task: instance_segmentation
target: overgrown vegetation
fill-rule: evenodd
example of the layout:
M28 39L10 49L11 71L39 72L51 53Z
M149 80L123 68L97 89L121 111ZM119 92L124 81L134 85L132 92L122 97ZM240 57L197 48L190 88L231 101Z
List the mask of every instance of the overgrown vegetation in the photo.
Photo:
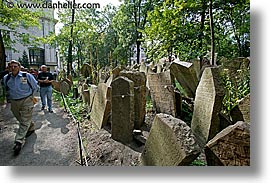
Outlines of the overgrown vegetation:
M228 114L238 103L238 102L250 93L250 70L248 69L240 69L232 76L229 71L228 69L223 69L223 72L221 72L221 76L223 83L225 91L225 96L223 100L223 112Z

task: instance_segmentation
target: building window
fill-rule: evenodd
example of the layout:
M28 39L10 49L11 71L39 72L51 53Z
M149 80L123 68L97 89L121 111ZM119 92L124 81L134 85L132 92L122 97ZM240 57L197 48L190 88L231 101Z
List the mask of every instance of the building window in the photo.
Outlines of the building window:
M29 52L30 64L33 65L39 65L37 66L45 64L45 50L40 48L29 48Z

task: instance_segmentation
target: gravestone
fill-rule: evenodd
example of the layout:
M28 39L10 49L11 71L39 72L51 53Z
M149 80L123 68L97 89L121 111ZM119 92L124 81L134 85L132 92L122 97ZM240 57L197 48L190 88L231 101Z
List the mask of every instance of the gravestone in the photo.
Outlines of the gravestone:
M224 97L224 90L221 83L220 78L219 71L218 67L207 67L204 71L200 82L196 91L196 96L194 104L194 108L191 126L193 132L197 137L203 145L204 145L219 132L220 127L220 123L219 114L221 110L222 105L222 101Z
M176 117L179 118L181 117L182 109L182 97L180 91L175 90L175 94L176 108Z
M199 79L200 72L201 68L201 64L200 59L195 59L190 62L193 63L193 67L197 77Z
M71 87L73 83L73 80L72 75L68 75L66 79L65 80L69 82L70 86Z
M178 61L180 60L177 60L173 61L170 67L171 73L172 73L183 88L185 92L185 96L191 98L195 98L195 94L198 83L198 80L196 72L192 63L188 62Z
M141 156L142 165L153 166L183 166L188 165L199 156L200 152L200 148L190 128L185 122L170 115L160 113L155 116L151 129Z
M77 87L73 87L73 98L76 99L79 97L78 88Z
M121 72L122 69L119 67L117 67L112 70L113 79L117 78L118 77L120 72Z
M67 81L66 79L65 79L61 81L60 84L60 92L64 94L64 95L68 95L70 90L71 86Z
M90 106L90 96L89 89L84 89L82 93L82 97L83 101L86 105Z
M92 109L94 98L97 91L97 88L99 88L95 85L91 85L89 86L90 100L90 108Z
M56 91L60 92L60 82L53 80L52 82L52 86Z
M239 102L238 105L237 105L230 111L230 115L234 124L235 123L238 121L244 121L250 123L250 94L248 95Z
M147 72L147 67L145 62L143 62L145 61L141 62L139 70L139 72L144 72L146 76Z
M205 149L206 161L207 159L207 165L212 166L250 166L250 124L245 122L240 121L235 124L229 126L220 132L212 139L206 144Z
M90 77L92 73L92 68L88 63L84 63L83 66L82 66L80 71L82 76L85 78Z
M164 72L152 74L148 74L147 77L148 82L150 90L151 96L152 101L156 109L157 113L164 113L169 114L173 116L175 116L176 112L176 105L175 98L174 87L172 84L172 77L169 71Z
M146 78L145 73L141 72L123 71L119 74L122 76L126 77L132 81L134 82L134 112L134 128L136 129L140 129L144 122L145 117L146 113Z
M111 85L112 89L112 120L111 131L112 137L113 139L126 144L130 143L133 139L134 121L134 82L128 79L127 77L119 76L113 81Z
M95 124L98 129L100 129L104 127L107 123L109 116L110 118L111 110L111 87L109 87L104 83L99 83L97 89L97 91L94 97L93 103L91 111L91 115L90 115L92 120Z

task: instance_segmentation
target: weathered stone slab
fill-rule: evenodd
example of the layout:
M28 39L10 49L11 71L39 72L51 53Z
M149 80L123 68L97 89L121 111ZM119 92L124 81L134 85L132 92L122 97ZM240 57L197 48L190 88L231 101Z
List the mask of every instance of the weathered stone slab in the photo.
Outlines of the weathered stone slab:
M60 92L64 94L64 95L68 95L69 92L71 88L71 85L68 83L70 83L68 79L65 79L61 81L60 84Z
M177 60L173 61L170 67L171 73L172 73L183 88L185 92L185 95L186 97L195 98L195 94L198 83L198 80L196 72L192 63L188 62L178 61L180 60Z
M108 118L110 117L111 111L111 87L109 87L104 83L100 83L99 82L97 91L95 95L91 111L91 118L97 127L99 129L103 127L107 124Z
M80 71L82 76L86 78L91 76L92 74L92 68L89 64L85 63L84 62L83 66L82 66Z
M180 91L177 91L176 89L175 94L176 108L176 117L179 118L181 117L182 107L182 97Z
M68 83L70 86L70 88L73 84L73 80L72 75L68 75L66 79L64 80L68 81Z
M94 98L97 91L97 88L99 88L95 85L91 85L89 86L90 100L90 108L92 109Z
M208 165L211 166L250 166L250 124L245 122L240 121L235 124L228 127L223 130L207 143L205 147L205 153Z
M204 145L218 133L220 128L220 123L219 114L221 110L222 105L222 101L224 97L224 90L220 81L219 71L217 67L207 67L204 71L200 82L196 91L196 96L194 104L194 108L191 126L193 132L197 137L203 145Z
M60 92L60 82L58 81L53 80L52 85L52 86L56 91Z
M250 123L250 94L248 95L240 101L238 105L233 108L230 112L231 117L233 122L234 123L238 121L244 121Z
M193 67L197 77L199 80L199 78L201 67L202 63L201 65L200 59L195 59L190 62L193 63Z
M141 62L139 70L139 72L144 72L146 76L147 72L147 68L148 69L145 62Z
M145 73L141 72L123 71L120 74L120 75L128 78L129 79L134 82L134 112L134 124L135 122L134 128L139 130L144 122L144 121L146 113L146 78Z
M113 139L121 142L126 144L130 143L133 139L134 121L134 82L130 80L126 77L119 76L113 81L111 85L112 89L112 120L111 131L112 137Z
M90 96L89 89L85 89L84 91L83 89L82 96L83 101L86 105L90 106Z
M155 74L148 74L147 77L148 82L150 90L152 100L155 105L157 113L164 113L169 114L173 116L175 116L176 112L176 105L175 98L174 87L172 84L172 79L171 75L169 71L164 72Z
M179 119L175 118L170 115L159 113L161 114L157 114L154 120L148 137L143 151L141 156L141 160L143 165L154 166L179 166L190 165L191 162L197 158L201 151L195 137L192 132L190 128L186 123Z

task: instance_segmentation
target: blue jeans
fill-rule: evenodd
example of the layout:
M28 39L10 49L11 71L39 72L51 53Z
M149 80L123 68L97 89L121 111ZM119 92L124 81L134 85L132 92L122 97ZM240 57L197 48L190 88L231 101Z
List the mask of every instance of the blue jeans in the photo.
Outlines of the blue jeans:
M47 101L48 110L52 110L52 86L49 86L45 87L40 87L40 95L43 109L46 105L46 99Z

